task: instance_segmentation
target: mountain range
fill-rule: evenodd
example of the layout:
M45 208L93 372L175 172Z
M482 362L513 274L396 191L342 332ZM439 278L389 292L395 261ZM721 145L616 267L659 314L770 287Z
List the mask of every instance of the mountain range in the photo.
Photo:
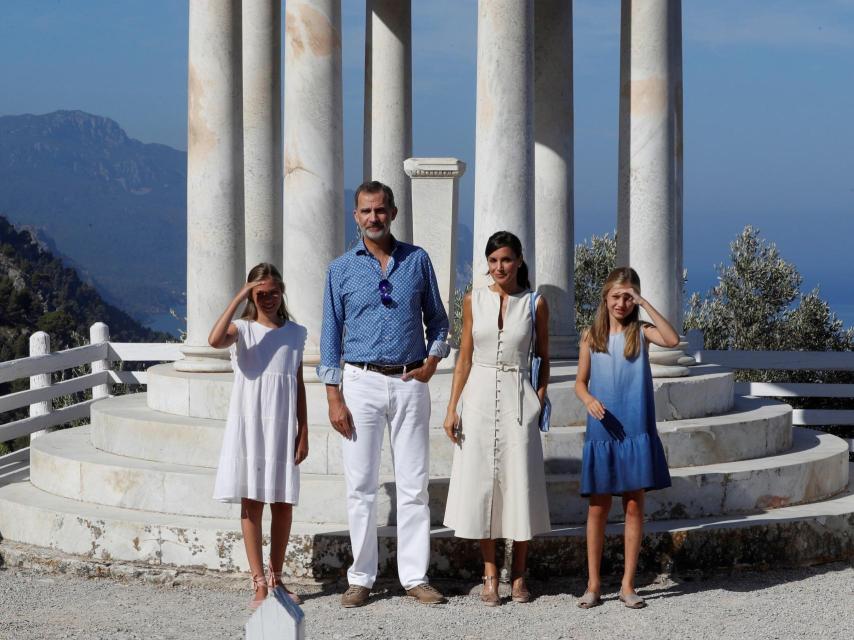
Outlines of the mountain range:
M59 111L42 115L0 116L0 213L16 226L30 231L41 244L79 273L82 280L94 286L107 302L121 308L139 321L175 331L177 324L168 316L171 308L181 315L185 305L186 269L186 152L163 145L146 143L130 138L118 123L108 118L77 111ZM456 239L458 250L458 283L461 287L470 279L471 229L461 224ZM352 216L353 191L347 190L344 197L345 245L352 246L356 236Z
M107 299L139 319L182 305L186 278L186 153L164 145L143 143L129 137L114 120L77 111L59 111L43 115L0 116L0 213L18 226L25 225L48 247L96 287Z

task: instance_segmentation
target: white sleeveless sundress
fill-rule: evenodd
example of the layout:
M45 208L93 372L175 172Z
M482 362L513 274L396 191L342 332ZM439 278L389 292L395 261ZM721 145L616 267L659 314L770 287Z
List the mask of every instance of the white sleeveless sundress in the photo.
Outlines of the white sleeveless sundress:
M297 418L297 377L302 358L307 332L303 326L290 321L277 328L269 328L253 321L235 320L239 338L231 348L234 381L215 484L213 499L225 502L240 502L242 497L266 503L284 502L296 505L299 497L299 469L294 463L295 446L298 429Z

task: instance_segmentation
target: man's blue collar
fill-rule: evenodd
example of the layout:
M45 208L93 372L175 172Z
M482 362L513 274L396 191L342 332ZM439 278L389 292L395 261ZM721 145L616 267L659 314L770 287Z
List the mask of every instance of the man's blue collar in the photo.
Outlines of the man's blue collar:
M364 239L360 238L353 251L356 255L372 255L370 251L366 247L364 243ZM394 255L395 253L401 245L400 241L399 243L392 235L392 247L390 255Z

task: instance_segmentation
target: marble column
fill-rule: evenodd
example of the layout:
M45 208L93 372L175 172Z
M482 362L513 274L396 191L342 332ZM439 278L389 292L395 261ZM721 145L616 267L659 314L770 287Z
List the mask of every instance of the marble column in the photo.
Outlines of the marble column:
M434 268L442 300L449 318L453 318L453 306L456 276L456 232L458 220L458 204L459 178L464 174L466 167L465 163L455 158L408 158L404 164L405 171L412 181L413 242L427 251Z
M188 125L187 200L187 338L181 350L185 357L175 363L175 368L184 371L231 371L227 350L217 350L208 346L207 337L212 326L239 288L244 278L244 248L241 69L241 2L237 0L189 0Z
M372 90L371 82L372 72L372 19L373 13L371 0L365 0L365 6L366 12L365 23L364 81L363 114L363 182L371 179L372 166L371 161Z
M533 82L534 63L533 56L533 0L478 0L476 126L476 158L474 222L473 273L474 286L481 286L489 282L483 253L488 237L498 230L511 231L520 238L533 282L535 279L534 215Z
M565 0L535 0L535 78L535 110L534 125L535 147L536 287L548 300L550 313L549 344L551 358L572 358L578 355L578 339L575 327L574 268L573 139L573 72L572 3Z
M289 0L286 4L285 71L284 275L289 307L296 320L308 328L308 338L304 358L305 365L315 365L319 360L319 343L322 320L322 303L326 271L329 263L343 252L344 207L343 194L343 127L341 58L341 0Z
M617 262L635 267L641 279L642 294L681 331L682 320L682 166L683 162L682 127L681 0L622 0L619 171ZM690 374L686 366L694 363L694 359L684 355L684 343L675 349L651 348L650 355L654 377L676 377Z
M398 212L392 229L396 238L408 242L412 241L411 195L410 182L404 171L403 162L412 155L412 88L411 65L411 0L367 0L369 25L366 32L365 101L370 104L370 112L366 105L365 142L370 144L370 154L365 153L366 167L364 173L366 178L380 181L392 187Z
M243 41L243 114L245 233L245 272L260 262L270 262L281 268L282 260L282 144L281 63L281 0L253 0L243 3L242 27Z

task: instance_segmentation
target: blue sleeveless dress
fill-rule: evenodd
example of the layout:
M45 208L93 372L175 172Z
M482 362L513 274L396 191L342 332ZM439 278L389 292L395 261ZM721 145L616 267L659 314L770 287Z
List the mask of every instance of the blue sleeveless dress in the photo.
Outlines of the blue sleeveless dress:
M591 352L589 392L604 405L606 411L603 420L597 420L588 414L582 462L581 495L604 494L618 495L628 491L661 489L672 485L667 463L656 426L652 378L645 341L641 331L641 346L639 356L629 360L623 355L625 342L624 333L610 334L607 353Z

